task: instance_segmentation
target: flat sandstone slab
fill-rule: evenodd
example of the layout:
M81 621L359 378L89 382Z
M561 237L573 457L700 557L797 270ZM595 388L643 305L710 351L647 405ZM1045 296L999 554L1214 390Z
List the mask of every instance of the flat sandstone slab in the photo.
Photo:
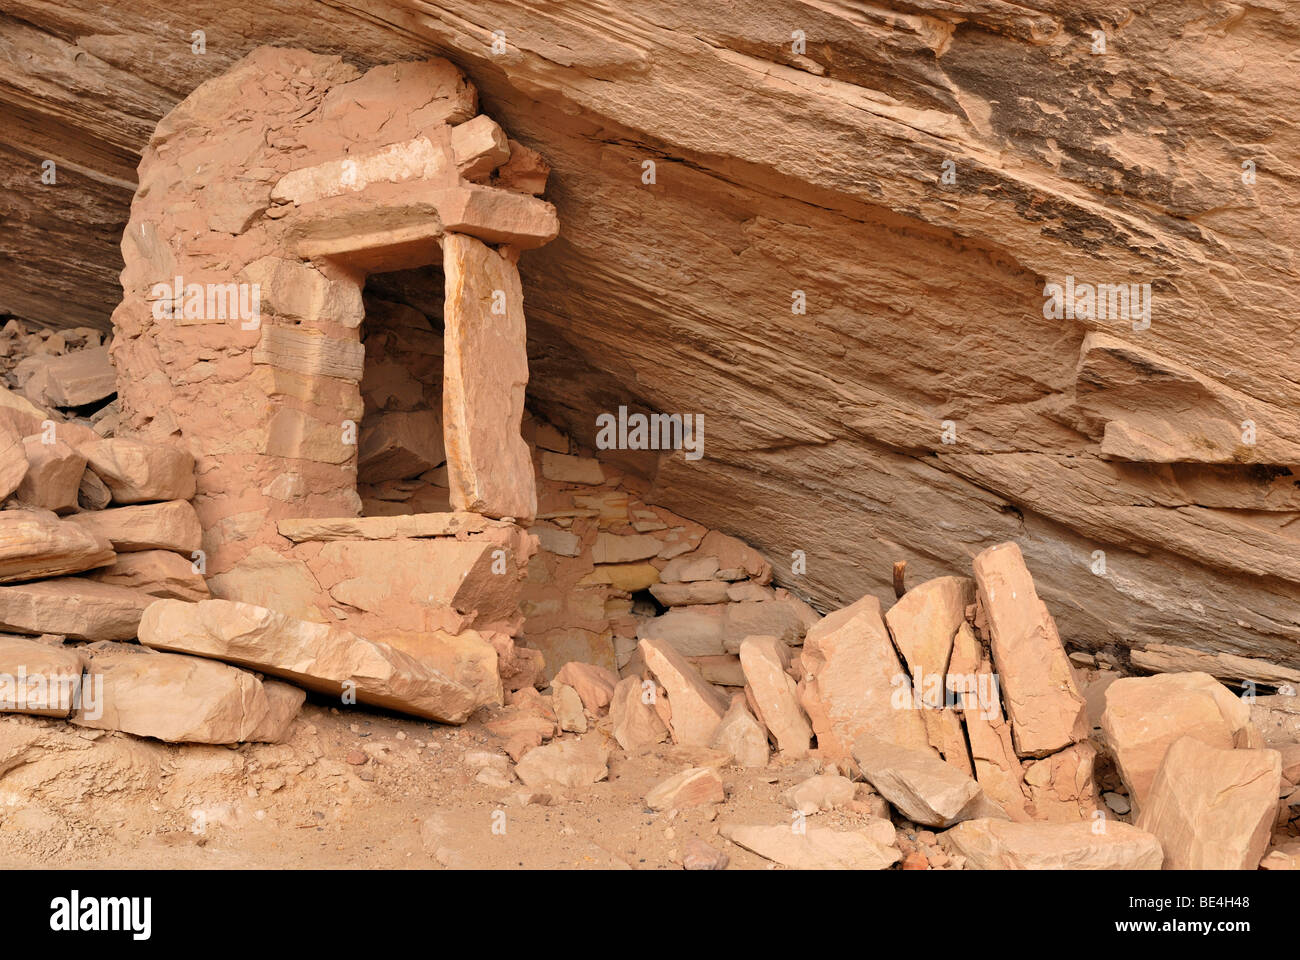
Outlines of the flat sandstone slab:
M128 640L134 638L143 613L154 598L138 590L77 577L67 577L0 587L0 629L32 634L57 634L80 640Z
M1161 844L1150 833L1119 821L1105 821L1103 832L1095 832L1093 823L1021 823L1003 820L978 819L960 823L944 835L953 850L966 858L969 869L1155 870L1162 866Z
M994 665L1000 675L1015 748L1020 756L1043 757L1086 738L1087 726L1084 700L1074 685L1070 667L1052 616L1039 598L1019 547L1010 541L987 549L976 555L972 563L980 602L987 620Z
M87 688L71 722L81 726L126 732L138 736L179 743L229 744L253 740L280 741L306 695L281 683L273 699L261 680L248 671L204 658L157 652L132 644L96 644L85 649L89 660Z
M192 604L174 600L157 600L145 612L139 628L140 642L146 646L223 660L288 680L307 689L332 695L354 690L357 701L447 723L463 723L477 706L474 692L399 650L358 637L338 627L298 620L265 608L232 601L210 600Z
M451 537L494 529L510 529L510 523L467 512L401 515L388 517L354 517L315 519L281 519L277 525L280 535L296 542L366 539L379 540L436 537Z

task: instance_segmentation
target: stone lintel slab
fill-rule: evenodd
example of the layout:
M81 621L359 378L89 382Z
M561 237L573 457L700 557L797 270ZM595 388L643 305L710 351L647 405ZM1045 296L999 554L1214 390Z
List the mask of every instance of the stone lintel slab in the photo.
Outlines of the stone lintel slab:
M384 517L303 518L283 519L278 522L278 530L281 535L295 542L347 540L384 540L433 537L456 537L497 529L508 530L516 525L467 512L404 515Z

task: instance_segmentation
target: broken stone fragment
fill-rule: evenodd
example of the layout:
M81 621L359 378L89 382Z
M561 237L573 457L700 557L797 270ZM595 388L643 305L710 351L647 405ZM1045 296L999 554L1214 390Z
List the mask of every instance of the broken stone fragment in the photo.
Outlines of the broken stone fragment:
M101 479L91 469L85 469L81 477L77 497L77 506L83 510L101 510L108 506L111 501L111 493Z
M1088 740L1043 758L1026 761L1024 765L1024 782L1035 819L1054 822L1091 821L1099 810L1100 801L1093 775L1097 753L1096 747Z
M279 742L285 733L302 700L278 694L274 713L262 683L250 672L210 660L168 653L159 653L133 645L106 644L87 647L88 671L80 707L70 719L79 726L120 731L170 742L218 744L243 742L262 735L270 742Z
M980 605L987 619L993 663L999 674L1014 744L1019 755L1041 757L1062 749L1087 737L1086 703L1074 685L1069 663L1052 617L1038 596L1020 550L1016 543L1005 543L986 549L974 557L973 566Z
M565 664L555 673L554 681L572 687L580 697L583 707L594 716L599 716L610 704L615 688L620 682L618 676L612 671L598 665L573 660Z
M759 768L767 765L770 754L767 732L749 711L743 694L737 694L732 700L730 705L715 731L709 746L727 753L735 764L740 767Z
M0 419L0 500L6 499L19 488L28 470L24 441L19 431Z
M607 749L600 744L598 733L579 739L567 739L537 747L529 751L516 765L515 772L521 781L532 788L552 785L573 789L588 786L606 778L608 774Z
M667 726L651 703L644 702L645 687L640 676L629 676L619 681L613 692L610 710L613 737L628 756L644 752L656 744L668 739L669 733Z
M74 511L78 506L79 493L87 462L86 458L68 443L58 440L47 444L42 435L33 435L23 439L28 470L15 492L16 500L27 506L49 510L62 514Z
M288 519L280 520L277 525L278 533L295 542L346 540L381 540L448 537L461 538L487 531L509 529L513 524L466 512L444 512L385 517L359 517Z
M268 609L231 601L210 600L192 604L176 600L156 600L149 606L139 626L139 641L149 647L223 660L285 679L309 690L331 695L354 693L357 701L448 723L463 723L475 707L475 695L470 689L398 650L354 635L338 627L296 620Z
M683 809L713 803L722 803L725 799L724 785L715 768L707 766L689 768L659 783L649 791L645 798L646 806L653 810Z
M869 594L850 606L830 614L808 630L801 655L804 677L799 693L817 738L819 753L831 760L849 760L856 739L866 733L903 747L922 750L938 758L930 746L920 711L912 708L911 691L885 625L878 600ZM894 704L895 692L902 691L902 708Z
M846 806L854 799L856 786L846 777L830 774L822 774L810 777L786 791L783 795L783 800L798 812L809 815Z
M883 844L859 831L838 831L825 828L807 827L801 832L795 832L790 825L756 826L724 824L719 831L724 838L767 859L792 869L807 870L883 870L902 858L897 847Z
M768 600L694 605L671 608L661 616L643 622L638 628L638 637L667 641L685 655L695 657L738 653L741 644L746 637L753 635L775 636L785 643L795 646L803 641L809 622L803 608L807 605L789 596Z
M562 731L582 734L587 731L588 725L582 701L574 688L560 682L552 682L552 702L558 725Z
M0 587L0 629L32 634L53 633L80 640L128 640L134 638L144 610L155 598L135 589L97 582L81 577L65 577Z
M657 601L667 607L725 603L731 598L729 594L730 584L720 580L704 580L704 581L684 583L662 583L651 585L650 591Z
M202 529L197 515L192 505L183 499L168 502L143 504L72 515L65 522L75 524L92 534L107 539L116 551L123 552L164 549L190 556L202 546Z
M116 437L78 445L78 451L86 457L89 467L106 484L117 504L132 504L157 501L190 500L196 489L193 458L180 444L158 444Z
M776 637L752 636L742 642L739 655L757 717L776 740L779 749L784 756L795 759L807 756L811 744L812 730L799 703L795 681L786 673L790 649Z
M539 196L545 193L547 181L551 167L539 153L512 139L509 141L510 155L508 161L498 169L493 181L493 186Z
M1208 745L1194 736L1184 736L1169 746L1151 784L1136 825L1156 836L1164 852L1164 869L1227 870L1256 870L1266 851L1277 810L1282 758L1277 751L1268 749L1224 749Z
M522 288L514 263L474 238L448 234L443 240L445 287L445 347L442 415L452 508L528 523L537 513L537 501L534 470L530 452L520 433L528 371Z
M0 635L0 712L18 712L55 717L67 717L80 690L84 661L77 649L35 639Z
M955 852L965 857L969 869L998 870L1008 869L1023 870L1156 870L1163 862L1160 844L1152 834L1120 821L1106 821L1101 830L1094 829L1094 823L1021 823L997 819L975 819L960 823L944 834L944 839Z
M486 115L482 114L451 129L450 145L454 163L461 176L467 180L476 181L490 176L492 172L511 159L511 147L506 134L496 122Z
M86 579L133 589L157 598L169 598L190 601L209 600L211 596L206 580L194 569L194 562L176 553L166 550L148 550L117 555L111 564L86 573Z
M54 514L39 511L7 510L0 513L0 583L39 579L84 571L111 563L116 555L108 540L92 531L58 519Z
M905 748L868 736L859 737L854 744L852 753L864 776L879 793L912 821L929 826L946 827L963 820L981 817L1006 817L1000 808L984 794L977 782L935 756L932 752Z
M684 745L707 746L711 741L719 723L726 712L728 704L713 686L709 684L689 662L668 643L651 639L641 639L638 644L648 668L665 688L671 713L669 727L675 743Z
M1217 678L1238 682L1248 680L1267 685L1300 685L1300 671L1259 659L1218 652L1210 652L1163 644L1149 644L1143 649L1130 649L1130 659L1134 666L1157 673L1173 674L1187 672L1203 672Z
M1211 747L1231 750L1239 731L1250 725L1250 705L1238 698L1224 685L1206 673L1176 673L1117 679L1106 688L1101 722L1103 733L1134 808L1141 814L1157 770L1171 744L1184 736L1190 736Z
M594 563L626 563L649 559L655 557L663 546L658 538L648 535L616 535L602 531L597 537L592 549L592 559Z
M944 676L948 665L956 632L965 621L965 608L975 600L975 585L973 580L963 577L940 577L911 588L885 615L886 624L915 684L919 683L924 692L923 701L928 708L943 707L942 688L935 703L924 680L929 676Z
M42 358L42 387L35 401L45 406L65 408L80 407L100 401L115 394L117 390L116 373L110 361L108 347L97 347L70 352L58 357Z
M446 457L443 445L441 420L437 412L430 410L414 411L387 411L368 418L363 422L358 445L358 481L372 483L416 477L444 462Z

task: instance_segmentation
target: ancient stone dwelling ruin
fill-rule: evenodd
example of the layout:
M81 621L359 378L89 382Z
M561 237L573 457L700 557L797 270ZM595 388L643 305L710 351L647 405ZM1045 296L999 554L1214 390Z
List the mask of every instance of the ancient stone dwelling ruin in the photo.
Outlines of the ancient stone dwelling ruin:
M554 291L597 260L584 235L567 247L563 211L625 237L639 228L598 174L627 167L623 132L536 104L558 131L553 158L527 111L503 99L528 136L493 118L464 69L426 52L362 70L343 56L264 45L206 79L163 115L144 147L122 242L121 292L106 340L89 326L52 334L11 319L0 340L0 719L1 785L18 809L0 808L0 860L10 831L33 851L80 816L100 843L119 821L141 843L186 832L196 811L233 845L309 829L312 846L351 847L313 834L377 818L351 839L390 829L432 865L516 865L527 855L473 842L478 808L501 806L537 828L576 810L587 857L608 866L979 869L1062 867L1292 869L1300 864L1300 684L1277 582L1288 493L1278 463L1293 458L1284 430L1247 452L1233 447L1237 420L1266 408L1185 365L1076 317L1073 273L1037 340L997 317L1017 281L1039 274L991 245L977 249L969 323L926 272L946 241L937 225L910 236L897 222L921 208L906 200L827 224L825 187L781 194L800 166L784 157L770 178L751 155L725 168L735 183L645 188L683 242L628 250L623 269L661 285L664 334L592 373L566 351L638 333L617 313L655 300L643 290L602 300L590 286L566 343ZM799 230L824 235L828 259L870 226L897 240L862 258L882 267L867 285L832 264L829 290L873 289L911 332L859 341L857 326L795 311L777 333L740 323L725 336L695 336L693 324L735 300L753 304ZM1224 634L1173 645L1205 567L1169 583L1132 573L1158 569L1165 549L1199 561L1228 544L1225 563L1251 565L1270 600ZM592 443L591 420L643 410L666 416L676 395L721 420L721 453ZM950 421L905 407L924 391L890 377L914 363L929 390L952 360L963 404ZM971 330L985 322L1025 347L1026 385ZM715 378L748 361L779 370L743 403ZM600 82L651 66L624 54L583 61ZM531 291L541 287L548 340L529 341ZM1253 483L1248 466L1269 474L1239 511L1219 493ZM705 196L725 198L715 227L684 212ZM646 371L681 361L675 395ZM128 806L157 796L157 822L132 821ZM1010 470L1019 498L997 499L995 471ZM1136 638L1114 626L1135 608L1147 615ZM1268 622L1258 649L1242 646L1255 615ZM785 95L804 80L762 70ZM1002 420L979 413L993 399L1016 409ZM591 157L564 146L571 135L600 145ZM1044 520L1016 506L1046 502L1059 509ZM1179 531L1174 545L1149 543L1164 523ZM881 459L869 472L855 442L865 440ZM530 388L530 356L549 376ZM757 202L737 186L758 175ZM898 112L919 129L933 114Z

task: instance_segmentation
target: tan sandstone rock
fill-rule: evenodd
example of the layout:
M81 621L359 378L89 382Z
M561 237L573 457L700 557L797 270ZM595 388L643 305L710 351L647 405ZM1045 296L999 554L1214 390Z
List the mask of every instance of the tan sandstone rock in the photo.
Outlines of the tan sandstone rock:
M825 828L807 827L801 832L793 831L790 825L754 826L724 824L719 831L723 837L765 858L792 869L805 870L883 870L902 858L898 848L880 842L859 831L838 831Z
M158 444L119 437L79 445L78 449L87 459L89 466L108 487L116 503L133 504L154 501L189 500L195 493L194 460L181 444L176 443Z
M1098 831L1092 823L1020 823L997 819L975 819L960 823L943 835L956 853L965 857L969 869L1057 870L1062 869L1100 870L1156 870L1162 865L1162 852L1158 840L1150 833L1119 821L1106 821Z
M274 742L281 739L297 708L290 712L281 701L274 714L262 682L248 671L206 659L154 651L132 645L110 644L88 647L88 690L71 721L81 726L120 731L170 742L221 744L247 741L259 734ZM99 702L91 703L89 689L95 690Z
M1117 679L1106 688L1101 723L1104 735L1135 810L1141 812L1158 769L1172 743L1184 736L1190 736L1211 747L1232 749L1238 732L1250 724L1250 706L1238 698L1224 685L1206 673L1175 673Z
M402 652L357 636L337 627L297 620L267 609L230 601L212 600L191 604L175 600L156 600L146 611L139 628L140 643L155 648L224 660L285 679L310 690L333 695L354 692L357 701L448 723L463 723L476 706L473 691Z
M1265 749L1224 749L1208 745L1193 736L1184 736L1170 745L1154 777L1136 825L1157 837L1164 852L1164 869L1231 870L1256 870L1266 851L1277 809L1282 759L1277 751Z
M654 745L669 738L668 727L655 709L652 702L646 702L646 698L653 689L653 681L643 681L640 676L629 676L619 681L612 694L610 705L613 737L629 756L644 752Z
M669 644L651 639L640 639L639 646L647 666L666 690L671 713L669 725L674 741L681 745L707 746L711 741L719 723L727 710L727 702L699 673L689 662Z
M0 636L0 712L19 712L55 717L67 717L80 691L84 661L80 652L74 647L19 637Z
M659 783L648 792L645 799L646 806L653 810L683 809L695 806L722 802L726 799L723 783L715 768L707 766L689 768Z
M903 747L931 751L919 711L911 708L910 692L904 709L894 706L893 693L908 683L882 618L878 599L868 595L851 605L829 615L810 628L804 642L802 656L805 679L801 687L801 699L817 737L819 752L832 759L850 759L852 746L858 737L868 733Z
M737 766L755 768L766 767L770 754L767 732L749 711L744 694L737 694L719 723L709 744L711 748L726 752Z
M80 577L63 577L54 579L0 587L0 628L33 634L54 633L80 640L128 640L135 637L144 609L156 599L138 590L99 582Z
M94 532L58 519L54 514L37 511L10 510L0 512L0 584L76 573L110 564L116 556L108 540Z
M25 437L23 442L28 468L25 476L15 491L16 497L24 505L53 511L61 514L77 509L81 483L87 464L86 458L73 446L60 440L47 444L41 434Z
M993 663L999 673L1014 743L1020 756L1044 756L1087 737L1085 702L1075 687L1069 665L1053 619L1038 596L1020 550L1016 543L1005 543L980 552L973 561L979 599L987 619Z
M134 589L154 597L194 601L209 599L211 595L206 580L195 570L194 561L167 550L147 550L117 555L112 563L91 571L85 575L86 579Z
M449 233L443 240L446 293L443 416L452 508L528 522L536 515L537 501L532 461L520 431L528 372L522 289L515 264L478 240Z
M169 502L141 504L70 516L66 522L77 524L92 533L108 540L118 552L162 549L174 551L188 556L202 547L202 530L195 509L185 500L174 500Z
M927 751L905 748L867 735L860 737L854 742L853 755L864 776L879 793L912 821L934 827L946 827L963 820L981 817L1006 816L984 793L978 783Z
M521 781L529 786L539 787L551 784L571 789L585 787L604 779L608 774L606 748L600 744L598 736L590 735L581 739L567 739L537 747L529 751L516 765L515 772Z
M789 654L784 642L775 637L754 636L744 640L740 647L740 660L758 718L775 739L782 754L794 759L806 756L810 747L812 730L799 703L795 681L786 673Z

